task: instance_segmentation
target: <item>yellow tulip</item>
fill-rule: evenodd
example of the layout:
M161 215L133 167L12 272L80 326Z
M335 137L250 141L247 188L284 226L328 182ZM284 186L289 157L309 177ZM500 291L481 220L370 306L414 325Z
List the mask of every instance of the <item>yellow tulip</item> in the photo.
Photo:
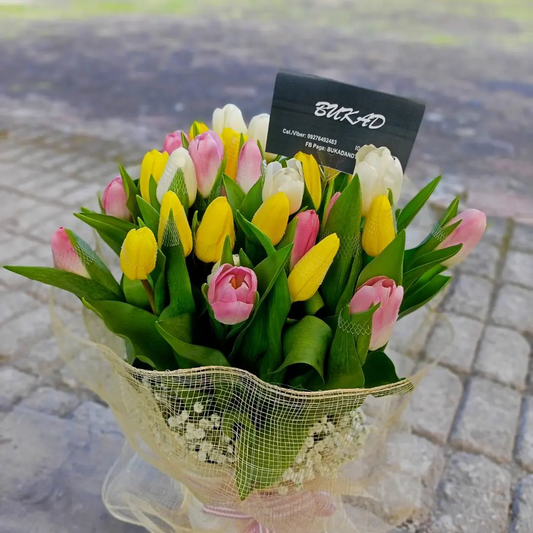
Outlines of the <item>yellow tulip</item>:
M290 211L290 203L287 195L283 192L278 192L265 200L253 217L252 223L264 233L268 236L274 246L280 242L286 230Z
M222 135L222 141L223 141L226 158L225 174L235 181L236 177L240 148L241 134L230 128L224 128ZM248 140L248 136L243 134L244 142Z
M302 163L304 179L307 188L310 194L314 204L314 208L318 209L320 206L322 195L322 188L319 165L313 155L302 153L304 152L300 152L294 156L295 158Z
M141 164L140 183L140 189L141 195L146 202L150 202L150 192L149 187L152 174L157 184L161 178L169 157L167 152L162 153L154 149L151 151L146 153Z
M308 251L298 262L289 275L288 279L288 283L290 295L293 302L307 300L315 294L323 281L332 263L339 248L340 240L334 232L322 240Z
M396 235L395 231L392 208L387 195L380 195L375 197L371 204L370 208L366 217L362 237L362 246L365 252L371 257L375 257L381 253L394 239Z
M196 233L195 250L195 254L199 259L205 263L215 263L220 260L222 254L225 237L229 236L232 249L235 243L235 231L232 210L226 198L221 196L210 203L206 210Z
M181 240L185 257L191 253L193 245L192 234L185 211L177 195L173 191L168 191L163 196L161 205L160 216L158 231L158 242L160 249L163 245L168 246L177 245L178 241ZM174 227L167 228L171 209L173 214Z
M129 231L123 243L120 255L120 262L123 273L131 280L146 280L148 276L155 268L157 255L157 243L153 233L148 227L143 227L139 229L133 229Z
M195 127L196 126L197 131L198 135L206 132L209 130L208 126L204 123L198 121L194 121L191 125L189 132L189 140L191 140L195 137L194 133Z

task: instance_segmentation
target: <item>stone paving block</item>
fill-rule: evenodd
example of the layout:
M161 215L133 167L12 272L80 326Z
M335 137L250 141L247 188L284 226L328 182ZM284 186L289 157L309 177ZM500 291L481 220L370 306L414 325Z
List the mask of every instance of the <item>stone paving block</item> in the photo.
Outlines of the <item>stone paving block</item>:
M490 281L480 277L467 274L459 274L458 279L456 279L452 290L448 296L445 303L445 310L463 314L479 320L484 321L488 315L493 285Z
M79 405L79 399L75 394L69 393L49 387L41 387L34 392L20 403L21 407L49 414L63 417L69 413Z
M511 285L505 285L499 290L492 314L492 318L496 324L513 328L523 332L533 334L533 290Z
M439 443L445 443L454 419L456 410L460 401L463 389L460 379L452 371L436 365L415 389L406 415L415 432Z
M37 202L35 200L25 197L20 196L12 192L2 191L0 193L2 197L2 208L0 211L0 222L4 222L14 217L22 216L29 210L33 209L37 206ZM2 168L0 165L0 174L2 174Z
M97 193L99 192L103 193L103 189L96 184L84 184L78 183L76 188L68 194L61 196L61 203L77 209L81 206L87 207L94 210L98 209ZM111 181L111 177L109 181Z
M425 346L427 338L436 319L436 314L432 312L427 308L422 308L418 310L402 319L394 329L393 334L388 345L388 347L398 353L411 357L417 356Z
M82 533L141 532L139 528L123 524L112 517L106 510L101 499L101 488L105 475L120 452L123 441L120 436L91 431L91 427L27 409L17 407L5 417L2 423L2 440L0 444L0 514L2 518L2 531L52 533L70 533L76 531Z
M1 295L0 318L0 324L1 324L14 317L34 307L36 303L35 299L34 299L22 291L6 291L6 292Z
M521 403L521 397L519 393L509 388L480 377L473 377L465 393L465 401L452 433L450 442L455 447L469 452L482 453L499 462L505 463L511 460L520 413Z
M44 203L41 203L26 212L21 216L12 218L8 221L7 226L9 229L16 233L28 233L37 228L44 222L53 218L57 218L61 210L57 206Z
M500 382L511 385L521 390L525 387L528 371L530 348L528 341L520 334L510 329L493 326L488 326L484 334L480 347L478 357L475 364L475 370Z
M528 533L533 531L533 476L530 475L522 479L518 484L516 488L513 500L512 512L513 518L509 533Z
M72 414L72 418L76 421L85 425L88 425L105 433L113 433L120 432L111 410L107 407L92 401L84 401Z
M50 335L50 318L48 309L41 304L26 313L3 324L0 328L0 356L14 359L23 355L24 351L29 349L33 343L41 339Z
M13 365L20 369L42 377L46 379L50 376L60 378L56 375L56 371L63 367L64 363L60 356L55 340L51 335L39 341L33 342L24 351L20 351L18 357L12 361Z
M9 264L16 258L34 250L34 247L39 246L34 240L25 237L25 236L9 234L5 234L5 237L0 244L0 261L2 265Z
M501 246L503 243L508 233L508 220L501 218L490 218L488 221L487 228L483 236L482 242L489 242L497 246Z
M533 226L521 224L517 224L514 229L512 236L511 243L511 248L533 253Z
M485 277L491 280L495 280L500 252L499 248L490 242L488 241L482 240L470 254L464 262L458 266L458 271Z
M460 372L470 372L471 367L476 353L476 350L484 325L479 321L451 313L445 313L437 321L435 327L428 341L426 348L428 359L437 360L442 364Z
M524 399L523 406L523 410L516 447L516 458L521 465L530 472L533 472L533 397L529 396Z
M0 408L7 408L13 403L19 400L30 392L36 381L35 377L21 372L8 366L0 368Z
M507 533L507 518L511 498L510 494L511 474L503 467L495 464L485 457L460 452L453 455L446 465L438 492L438 504L429 531L434 533Z
M524 286L529 288L533 288L533 253L528 253L512 250L508 253L502 275L502 281Z

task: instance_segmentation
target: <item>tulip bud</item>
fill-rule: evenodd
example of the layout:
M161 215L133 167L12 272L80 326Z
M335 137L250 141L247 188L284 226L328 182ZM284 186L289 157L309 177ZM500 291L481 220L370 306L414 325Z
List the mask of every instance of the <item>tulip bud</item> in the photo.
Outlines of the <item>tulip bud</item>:
M84 277L89 278L90 276L73 246L64 227L60 227L53 235L51 241L51 245L54 267L58 269L77 274Z
M447 225L451 225L461 221L456 228L443 242L438 245L436 249L441 249L457 245L462 243L462 247L457 254L442 263L443 266L450 267L458 264L464 260L471 252L479 242L486 228L486 217L484 213L475 209L467 209L452 219Z
M196 170L192 159L187 150L181 147L172 152L168 160L163 173L157 187L157 198L160 203L164 195L169 189L173 190L179 194L184 193L188 199L188 206L192 205L196 198L197 191Z
M375 257L381 253L395 238L395 231L392 209L387 195L379 195L373 201L365 221L362 237L362 246L365 252L371 257Z
M226 157L225 174L235 181L237 172L237 168L241 138L241 134L230 128L225 128L223 131L222 136ZM247 136L243 135L245 143L247 140Z
M336 192L331 198L326 209L324 219L324 224L326 223L329 217L330 212L333 206L341 195L341 192Z
M199 259L205 263L215 263L221 259L225 238L229 236L232 249L235 243L235 231L232 211L226 197L220 196L211 202L208 206L196 233L195 250L195 254Z
M107 186L102 196L102 207L107 215L126 220L131 220L132 216L127 207L127 198L122 179L120 176L116 176Z
M403 178L403 173L401 164L397 158L392 156L390 150L385 147L376 148L374 145L365 145L359 149L356 155L356 162L354 173L358 175L360 180L362 195L362 215L366 216L375 197L381 195L388 195L389 188L391 190L394 203L398 202L400 196Z
M177 130L168 134L165 138L163 145L163 152L167 152L170 155L179 148L183 147L182 138L182 133L188 141L189 139L186 133L180 130Z
M246 134L247 128L243 118L241 110L233 104L226 104L223 109L217 108L213 114L213 129L217 134L222 135L224 129L229 128L239 133Z
M165 152L162 153L156 150L146 153L141 164L140 183L140 189L141 195L146 202L150 202L150 188L149 190L151 176L153 176L157 184L158 183L162 175L169 157L169 154Z
M294 243L291 255L290 264L291 271L298 261L315 245L319 230L320 225L320 221L318 216L314 210L310 210L299 213L296 217L297 223L294 238Z
M384 276L379 276L369 280L358 289L354 295L350 303L350 313L352 314L364 312L374 305L379 303L380 307L374 312L372 319L372 330L369 350L375 350L381 348L388 343L392 333L394 325L397 321L400 307L402 302L404 291L402 286L397 287L394 281Z
M304 189L304 181L301 162L295 159L291 159L287 161L287 167L285 168L277 161L267 164L265 175L265 180L262 192L263 201L265 201L271 196L279 192L285 193L289 199L290 207L290 214L297 212L301 206Z
M340 242L335 233L329 235L314 246L303 256L290 273L288 279L288 284L292 302L309 300L318 290L326 275L328 270L332 263L338 250Z
M288 199L285 193L279 192L266 199L253 216L252 223L266 235L268 236L274 246L280 242L286 230L288 221L290 204Z
M270 117L268 113L263 113L253 117L249 123L248 132L248 137L255 140L259 142L263 150L266 150L266 145L268 133Z
M322 188L319 165L313 155L302 153L304 152L299 152L294 158L301 162L303 170L303 174L306 186L313 201L314 206L317 210L320 206L322 196Z
M196 174L198 191L204 198L208 197L212 189L217 176L218 171L224 156L224 148L220 137L214 132L210 130L199 135L193 139L189 145L189 153L194 163Z
M191 125L189 133L189 140L193 140L196 136L206 132L210 130L209 129L208 126L204 123L198 121L194 121ZM197 135L194 134L194 133L196 129Z
M236 178L236 182L245 193L248 193L251 188L261 177L263 162L261 152L255 140L247 140L244 144L240 152L238 162Z
M126 277L132 280L145 280L154 269L156 264L157 252L157 243L153 232L147 227L143 227L139 229L133 229L129 231L123 243L120 254L120 262L122 271Z
M193 245L192 234L185 211L177 195L173 191L168 191L163 196L161 205L158 232L158 244L161 249L163 245L168 246L174 246L181 240L185 257L191 253ZM173 214L173 225L169 227L169 219L171 209Z
M247 320L253 310L257 288L257 278L255 272L249 268L230 265L226 263L219 267L210 282L208 290L207 296L215 317L220 323L228 325L233 325Z

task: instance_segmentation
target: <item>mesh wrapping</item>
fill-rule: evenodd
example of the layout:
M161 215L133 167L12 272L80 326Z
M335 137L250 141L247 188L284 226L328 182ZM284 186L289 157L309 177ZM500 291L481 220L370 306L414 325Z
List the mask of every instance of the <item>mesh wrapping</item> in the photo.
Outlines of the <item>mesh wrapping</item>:
M314 392L297 391L268 384L246 371L237 368L209 367L164 372L146 371L132 367L124 359L122 341L107 330L99 318L87 311L83 315L83 326L74 324L70 313L67 326L57 302L51 306L53 327L60 351L77 377L109 404L127 441L124 451L109 475L104 488L104 500L109 510L120 519L142 525L155 533L216 531L221 532L319 533L346 532L382 533L407 520L419 500L420 480L417 475L400 470L390 462L390 433L406 430L399 422L410 392L425 372L416 357L402 356L410 373L414 368L422 369L395 384L373 388Z

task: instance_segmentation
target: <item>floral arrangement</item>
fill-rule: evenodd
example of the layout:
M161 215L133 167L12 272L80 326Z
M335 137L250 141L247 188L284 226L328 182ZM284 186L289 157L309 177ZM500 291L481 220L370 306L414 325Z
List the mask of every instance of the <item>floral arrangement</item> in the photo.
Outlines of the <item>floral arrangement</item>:
M133 180L124 169L109 183L101 199L101 214L83 208L76 216L94 228L105 242L119 255L123 278L117 282L103 262L77 234L61 227L51 239L55 269L43 267L6 267L19 274L72 292L104 321L110 330L125 339L129 363L147 368L170 370L210 365L235 366L246 369L267 381L310 390L370 387L398 380L392 363L384 351L396 321L433 299L452 279L442 273L465 258L480 239L486 223L483 213L470 209L457 216L458 200L452 202L431 234L419 246L405 251L405 231L440 182L440 176L428 184L402 209L393 210L400 197L403 175L401 165L386 147L363 146L358 152L353 176L320 166L313 156L300 152L293 159L264 153L269 117L265 114L254 117L247 128L239 108L230 104L214 111L212 131L204 123L194 122L188 134L178 130L166 136L161 151L153 150L143 157L139 180Z
M247 127L239 108L230 104L214 111L212 128L194 121L188 133L178 130L167 135L160 150L153 149L143 157L139 177L132 177L123 167L100 197L100 213L84 208L74 215L93 228L119 258L122 275L118 281L99 255L77 234L61 226L51 239L54 267L7 266L10 271L75 294L90 313L125 342L116 386L98 390L98 378L93 378L94 387L113 408L132 446L140 439L150 443L158 468L194 489L206 505L201 512L217 515L210 507L224 496L227 506L216 516L253 519L257 527L267 524L272 530L311 531L313 513L306 523L296 507L293 514L275 514L275 497L290 495L319 479L332 479L341 464L354 457L363 446L366 429L359 407L368 394L393 394L409 391L413 385L399 377L385 349L398 320L425 305L447 286L452 278L444 272L464 259L478 243L487 225L484 214L471 208L458 214L459 199L453 200L429 235L414 248L406 249L406 230L438 186L438 176L399 209L403 177L402 166L386 147L364 146L357 152L353 175L321 166L313 156L301 152L290 158L265 152L269 115L256 115ZM207 468L221 468L231 482L198 484ZM143 410L149 396L158 407ZM321 499L331 485L321 480Z

